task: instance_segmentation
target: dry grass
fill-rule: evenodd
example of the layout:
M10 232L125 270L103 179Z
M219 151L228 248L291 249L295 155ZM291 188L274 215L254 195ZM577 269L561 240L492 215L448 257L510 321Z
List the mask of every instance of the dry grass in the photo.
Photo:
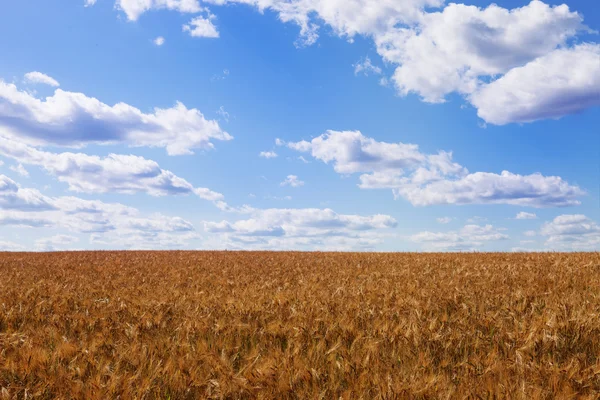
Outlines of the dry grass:
M600 398L600 253L576 254L389 254L181 252L88 252L52 254L0 254L0 399L85 399L144 398L151 399L242 398L277 399L516 398Z

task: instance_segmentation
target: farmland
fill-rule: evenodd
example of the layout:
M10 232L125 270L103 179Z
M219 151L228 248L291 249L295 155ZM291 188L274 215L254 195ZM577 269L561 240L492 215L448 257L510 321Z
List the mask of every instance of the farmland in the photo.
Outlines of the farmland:
M77 252L69 253L0 253L0 399L111 399L115 398L178 399L281 399L512 398L516 399L599 398L600 386L600 253L480 254L302 253L292 252Z

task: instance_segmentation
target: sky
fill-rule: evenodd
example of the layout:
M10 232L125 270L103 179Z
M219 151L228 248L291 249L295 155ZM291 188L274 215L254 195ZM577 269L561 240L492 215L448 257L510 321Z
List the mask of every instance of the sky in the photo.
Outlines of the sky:
M595 0L547 1L472 1L462 4L432 0L72 0L57 3L43 0L4 2L0 16L0 232L0 251L43 251L101 249L167 249L411 251L599 251L600 245L600 15Z

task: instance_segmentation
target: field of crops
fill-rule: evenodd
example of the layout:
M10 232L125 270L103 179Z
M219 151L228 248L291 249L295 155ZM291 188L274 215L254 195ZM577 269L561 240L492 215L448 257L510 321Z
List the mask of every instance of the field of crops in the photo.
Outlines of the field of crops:
M84 252L46 254L0 253L0 399L126 399L130 398L165 399L282 399L523 398L600 398L600 253L576 254L382 254L231 252Z

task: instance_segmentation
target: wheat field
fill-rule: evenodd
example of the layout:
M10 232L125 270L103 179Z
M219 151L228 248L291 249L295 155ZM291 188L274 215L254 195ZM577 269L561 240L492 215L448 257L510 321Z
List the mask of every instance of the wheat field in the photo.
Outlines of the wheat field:
M69 253L0 253L0 399L490 399L495 398L528 399L598 399L600 395L600 253L488 254L435 254L244 252L77 252Z

